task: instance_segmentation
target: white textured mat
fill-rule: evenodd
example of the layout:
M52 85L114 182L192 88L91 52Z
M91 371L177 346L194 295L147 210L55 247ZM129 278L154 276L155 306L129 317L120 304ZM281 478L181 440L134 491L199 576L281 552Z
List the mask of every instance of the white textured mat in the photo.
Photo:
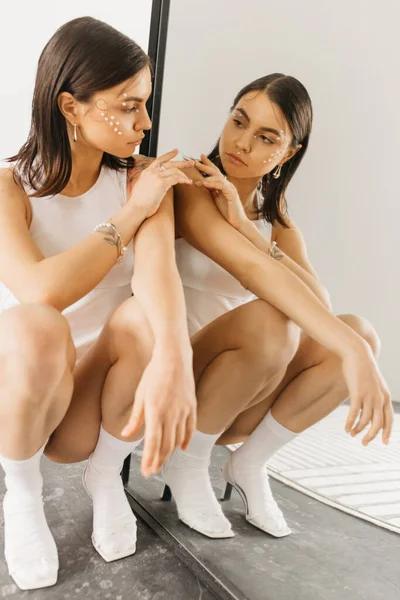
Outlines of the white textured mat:
M343 431L348 411L348 406L341 406L334 413L299 436L275 455L268 464L268 472L274 478L324 503L350 514L400 534L400 415L396 414L390 443L387 447L377 438L366 447L361 444L362 434L353 439Z

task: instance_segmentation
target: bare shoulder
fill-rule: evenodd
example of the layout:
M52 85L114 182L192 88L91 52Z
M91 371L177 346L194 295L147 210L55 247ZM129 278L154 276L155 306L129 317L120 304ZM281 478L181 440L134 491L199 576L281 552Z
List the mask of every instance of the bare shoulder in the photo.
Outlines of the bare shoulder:
M142 155L134 155L134 162L135 160L134 166L128 169L128 182L131 182L138 178L143 171L154 162L155 158Z
M28 223L30 221L32 212L30 202L28 197L22 186L18 181L18 179L15 175L12 167L8 167L4 168L0 168L0 202L2 206L13 205L16 210L23 210Z
M138 154L134 156L135 162L135 167L133 167L139 170L139 171L143 171L145 169L149 166L156 160L155 157L150 157Z

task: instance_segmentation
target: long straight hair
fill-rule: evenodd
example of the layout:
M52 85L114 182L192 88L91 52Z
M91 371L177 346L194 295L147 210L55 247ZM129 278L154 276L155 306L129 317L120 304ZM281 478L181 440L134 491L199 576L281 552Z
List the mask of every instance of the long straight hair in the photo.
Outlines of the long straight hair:
M313 113L311 100L307 91L301 82L293 77L278 73L274 73L258 79L250 83L240 90L234 100L231 110L235 107L242 97L251 92L264 92L270 100L278 106L286 120L292 132L291 148L296 148L300 143L302 146L291 159L283 164L280 177L276 179L271 177L271 173L264 175L260 184L260 189L263 201L257 212L270 224L278 223L287 229L287 203L285 194L288 185L301 162L307 150L312 127ZM207 157L225 174L219 154L219 147L220 139Z
M58 98L61 92L69 92L78 102L88 102L95 92L114 87L134 76L146 67L151 67L149 58L138 44L106 23L90 17L82 17L68 22L59 28L44 48L39 59L32 103L31 125L28 139L16 155L6 160L15 164L14 177L19 184L27 184L34 192L29 194L34 197L42 197L59 193L65 188L69 181L72 169L72 157L65 119L58 106ZM104 152L101 164L115 170L127 169L134 165L134 158L122 159Z

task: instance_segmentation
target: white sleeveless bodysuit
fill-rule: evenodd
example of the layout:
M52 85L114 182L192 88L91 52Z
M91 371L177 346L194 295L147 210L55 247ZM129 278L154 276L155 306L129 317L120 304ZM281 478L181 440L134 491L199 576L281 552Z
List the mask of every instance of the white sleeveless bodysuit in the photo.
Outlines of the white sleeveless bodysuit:
M108 221L112 215L116 213L126 201L126 171L118 172L103 166L97 181L86 193L78 197L68 197L61 194L39 198L29 198L32 209L32 217L30 232L32 238L45 257L50 257L68 249L93 232L94 227L100 223ZM133 244L131 240L122 262L114 266L94 289L78 301L66 309L62 313L68 320L79 359L99 335L108 318L120 304L132 295L131 282L133 271ZM8 288L0 281L0 312L19 303Z
M256 298L253 294L242 286L240 282L215 262L189 244L181 237L175 240L176 259L178 268L183 284L186 303L188 327L191 336L221 315L235 308ZM273 227L262 218L253 222L264 237L270 241Z

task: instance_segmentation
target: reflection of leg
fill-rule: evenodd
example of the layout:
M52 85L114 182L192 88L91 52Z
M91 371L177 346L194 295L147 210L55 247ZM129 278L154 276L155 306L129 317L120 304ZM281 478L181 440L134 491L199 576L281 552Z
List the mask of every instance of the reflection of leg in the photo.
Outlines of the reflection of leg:
M84 478L86 487L93 500L93 531L92 540L96 549L106 561L113 561L133 554L136 549L136 519L127 500L120 475L124 460L141 442L142 432L130 441L121 438L121 430L126 423L133 404L136 389L144 369L151 355L152 341L151 331L141 310L133 297L117 310L106 326L99 341L99 347L106 355L110 366L103 387L101 400L102 414L102 424L98 441L94 450L89 459Z
M251 521L260 528L275 534L273 528L265 527L266 520L279 513L271 503L272 496L269 486L265 467L270 457L298 434L329 414L347 398L347 389L343 378L339 359L331 354L307 336L303 336L298 352L289 367L284 379L277 389L263 401L244 411L221 437L218 443L227 444L247 440L232 456L224 469L227 480L237 484L245 492L250 512L258 516ZM340 317L367 340L376 354L380 343L371 327L360 319L349 315Z
M230 525L224 516L211 487L208 471L212 447L222 432L261 389L273 390L282 377L287 364L294 355L297 339L285 318L264 301L256 301L226 314L212 323L193 338L194 362L198 403L198 428L188 449L184 452L178 449L171 457L163 471L164 480L170 486L178 507L178 514L185 523L209 537L228 537L232 535Z
M230 523L223 514L219 503L213 492L208 471L212 449L219 434L214 435L203 433L197 430L194 434L190 443L185 452L178 448L172 455L162 470L163 478L170 489L177 505L179 519L190 527L212 538L227 538L233 536Z
M64 416L71 399L73 384L72 371L75 358L75 352L66 320L56 311L45 305L23 305L0 314L0 414L0 462L5 473L6 493L4 500L5 556L10 574L21 589L36 589L53 585L57 582L58 564L57 549L45 517L42 496L43 481L40 469L41 456L47 440Z

